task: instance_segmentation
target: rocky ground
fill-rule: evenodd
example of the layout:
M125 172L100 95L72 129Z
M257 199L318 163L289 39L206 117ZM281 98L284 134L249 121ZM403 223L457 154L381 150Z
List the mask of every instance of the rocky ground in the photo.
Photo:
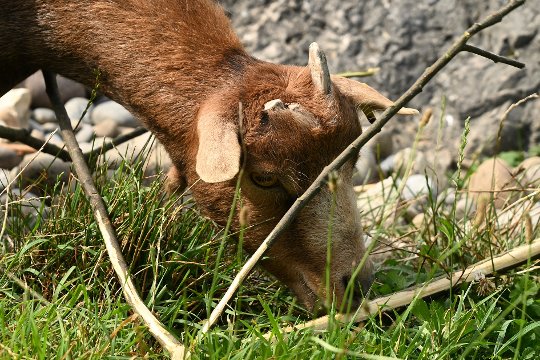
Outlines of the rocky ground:
M379 66L380 70L375 76L363 80L392 98L397 98L448 48L451 43L471 25L501 7L507 1L443 0L356 1L338 0L265 0L243 1L223 0L222 3L229 12L236 29L247 48L256 56L269 61L298 64L306 64L309 43L316 40L326 52L331 72L357 71ZM457 147L466 117L471 117L471 131L467 152L472 153L479 151L490 156L497 150L526 149L540 141L540 101L530 102L511 113L503 130L500 145L494 146L500 117L510 104L540 89L540 45L539 37L540 15L540 1L533 0L504 18L503 22L473 37L471 44L495 53L514 58L526 64L526 69L520 70L467 53L461 54L436 77L410 105L420 109L432 106L436 120L441 117L441 98L446 98L446 110L442 119L444 147L452 151ZM411 145L417 125L413 119L392 122L387 130L395 134L400 147ZM436 140L429 137L421 147L430 150ZM435 137L439 123L434 121L429 136Z
M434 79L410 105L423 111L431 107L435 116L425 128L419 129L418 118L395 118L363 152L356 177L360 209L368 223L401 222L418 227L429 218L429 204L442 204L442 211L455 211L457 219L474 220L473 209L483 206L482 191L505 190L494 197L495 205L502 211L510 211L506 224L519 214L528 213L535 228L540 214L540 206L531 196L518 207L509 205L517 198L538 188L540 176L540 158L534 157L540 141L540 100L530 100L509 112L502 128L499 124L510 104L540 90L540 45L538 31L540 23L540 1L533 0L507 17L499 24L475 37L472 44L493 52L514 58L526 64L526 69L520 70L467 53L461 54ZM376 67L381 69L373 76L362 80L395 99L470 25L499 7L504 1L479 2L472 0L373 1L315 0L264 0L244 1L222 0L238 33L249 51L261 59L283 63L306 64L309 43L316 40L326 52L332 73L355 71ZM32 186L39 177L51 186L59 179L67 181L70 171L69 164L45 154L36 155L27 147L5 142L0 147L0 181L2 190L10 182L10 196L4 190L0 202L23 198L31 224L48 213L39 200L45 194L42 187ZM88 102L89 90L69 80L62 78L60 85L69 114L77 128L77 137L84 152L140 125L120 104L99 97L78 125L79 119ZM5 125L30 129L35 137L60 145L62 141L39 74L29 78L17 89L0 99L0 119ZM106 154L112 171L121 158L152 148L147 174L151 176L168 165L168 159L148 135L144 135ZM447 177L460 165L463 176L478 157L494 155L503 151L518 151L527 159L523 163L486 160L463 186L456 187ZM464 150L465 160L459 163L461 136L466 118L471 118L471 127Z

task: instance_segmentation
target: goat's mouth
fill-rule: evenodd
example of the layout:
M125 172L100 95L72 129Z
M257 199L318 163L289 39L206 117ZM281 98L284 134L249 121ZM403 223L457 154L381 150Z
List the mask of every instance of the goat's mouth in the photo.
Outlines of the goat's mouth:
M291 287L299 299L307 309L316 314L328 311L333 305L340 312L348 313L356 310L368 296L373 279L371 275L360 279L351 279L351 276L344 276L340 279L335 281L331 280L330 286L325 286L323 281L317 277L312 277L307 274L299 273L297 282Z
M298 298L308 310L315 314L319 314L327 312L331 307L335 306L338 311L346 313L354 311L360 306L362 302L367 296L371 282L364 284L360 282L351 282L350 277L343 277L340 282L333 282L329 288L330 293L327 297L327 292L323 282L310 281L308 277L304 276L303 274L299 274L299 282L292 287Z

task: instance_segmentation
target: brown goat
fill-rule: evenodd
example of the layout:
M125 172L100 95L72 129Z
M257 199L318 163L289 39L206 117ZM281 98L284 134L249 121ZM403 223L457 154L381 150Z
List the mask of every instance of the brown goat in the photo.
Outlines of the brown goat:
M169 174L169 189L189 185L201 211L220 224L225 223L230 210L241 162L246 165L241 184L242 205L246 210L250 226L245 241L246 250L254 251L294 201L299 197L325 166L361 133L357 112L359 108L372 120L374 110L383 110L393 103L365 84L329 75L324 56L315 43L310 47L309 67L277 65L255 59L246 53L220 6L210 0L0 0L0 64L0 96L37 69L53 71L92 87L96 68L101 72L101 90L108 96L122 104L145 123L164 146L174 164ZM332 191L324 188L300 214L294 223L269 252L263 266L292 289L309 308L327 297L326 288L331 289L338 303L343 303L346 286L365 253L356 202L351 182L354 160L350 162L338 172L337 187ZM333 213L331 238L330 285L325 287L324 275L327 264L330 213ZM371 284L372 268L367 261L356 280L364 289ZM243 117L237 116L240 101L243 105ZM356 291L353 300L355 305L361 297ZM413 113L409 108L401 113Z

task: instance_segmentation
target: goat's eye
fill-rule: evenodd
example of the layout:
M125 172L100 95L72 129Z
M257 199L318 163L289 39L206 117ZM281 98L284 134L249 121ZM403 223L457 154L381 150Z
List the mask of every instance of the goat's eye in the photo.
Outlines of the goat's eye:
M261 187L266 188L274 187L278 183L278 179L276 175L269 173L255 173L255 172L251 174L251 178L253 182L257 185Z

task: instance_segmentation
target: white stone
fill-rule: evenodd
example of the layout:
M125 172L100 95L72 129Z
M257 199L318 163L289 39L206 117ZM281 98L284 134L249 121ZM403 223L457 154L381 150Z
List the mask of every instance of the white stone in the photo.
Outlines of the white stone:
M0 113L4 112L9 114L4 120L8 126L22 128L27 128L30 112L31 96L29 90L24 88L19 88L11 90L1 97L0 98Z
M91 117L92 123L96 125L107 120L111 120L115 121L118 126L131 127L136 127L140 125L139 123L131 113L121 105L113 101L105 101L95 106L92 112Z

